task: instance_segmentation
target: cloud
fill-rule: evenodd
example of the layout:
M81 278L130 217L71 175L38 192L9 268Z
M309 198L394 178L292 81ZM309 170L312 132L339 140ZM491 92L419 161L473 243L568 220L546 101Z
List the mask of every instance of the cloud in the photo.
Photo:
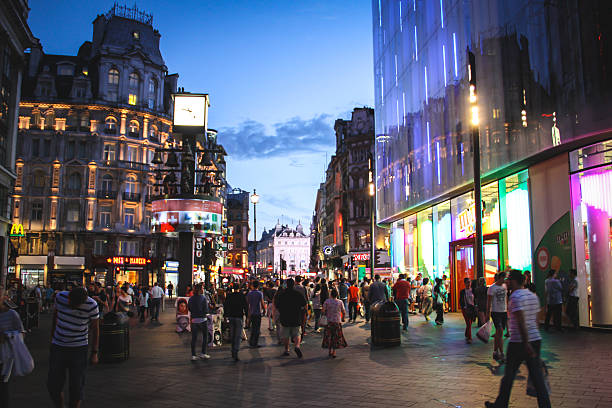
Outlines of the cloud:
M284 122L273 124L274 132L270 134L262 123L251 120L246 121L235 127L220 128L218 136L219 140L230 156L238 159L279 157L297 153L320 152L328 151L335 146L335 134L330 115L323 114L307 120L296 117Z

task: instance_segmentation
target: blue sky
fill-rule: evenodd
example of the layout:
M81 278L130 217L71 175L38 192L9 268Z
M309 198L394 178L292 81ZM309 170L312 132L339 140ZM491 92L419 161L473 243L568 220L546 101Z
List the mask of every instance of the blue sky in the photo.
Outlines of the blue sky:
M153 26L161 32L161 51L170 72L180 74L179 85L192 92L208 92L211 98L209 126L219 130L219 139L228 152L228 180L232 186L251 191L255 188L261 197L258 207L258 237L264 227L271 228L279 217L283 223L302 221L306 226L310 223L317 188L323 177L326 160L334 151L333 121L337 118L349 118L353 107L373 105L371 1L367 0L310 0L306 1L216 0L158 1L138 1L137 7L153 14ZM115 1L99 0L91 2L67 0L57 1L30 0L29 24L33 33L40 39L46 53L75 54L84 40L91 40L93 18L111 8Z

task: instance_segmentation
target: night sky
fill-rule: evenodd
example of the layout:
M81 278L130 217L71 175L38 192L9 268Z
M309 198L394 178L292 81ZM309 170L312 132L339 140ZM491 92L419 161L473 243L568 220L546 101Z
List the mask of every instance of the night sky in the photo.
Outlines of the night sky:
M359 106L373 106L371 1L367 0L334 0L282 1L236 0L162 1L138 1L137 7L153 14L153 26L161 32L161 50L169 72L180 74L179 85L188 91L209 93L211 98L209 127L219 130L219 140L228 152L228 181L231 186L251 191L256 188L261 197L257 212L259 237L263 227L270 228L277 222L310 224L317 187L324 177L326 161L333 153L335 145L333 122L336 118L350 119L350 110ZM92 20L112 7L114 0L97 0L92 2L67 0L57 1L30 0L29 25L34 35L40 39L45 53L75 55L80 45L92 36Z

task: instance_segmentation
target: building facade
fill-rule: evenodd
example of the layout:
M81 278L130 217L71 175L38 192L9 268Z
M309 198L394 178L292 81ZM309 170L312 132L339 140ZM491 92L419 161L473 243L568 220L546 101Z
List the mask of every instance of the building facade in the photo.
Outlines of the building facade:
M228 231L227 236L227 253L225 266L241 269L248 268L248 250L249 218L250 192L235 188L228 191L226 204L227 226Z
M279 276L303 275L309 272L310 259L311 253L311 239L309 231L304 231L303 227L300 223L294 228L278 223L273 230L263 231L262 238L258 243L258 262L267 267L272 267L272 272Z
M392 265L395 271L432 277L450 276L452 302L455 307L463 277L474 278L474 237L476 217L481 217L484 242L484 276L490 284L496 271L512 268L531 272L542 299L545 275L552 269L565 279L570 269L578 270L581 325L612 326L612 256L611 252L612 146L612 79L607 73L612 65L612 49L608 40L612 32L609 2L535 1L469 1L411 2L404 0L373 0L373 13L376 125L376 179L378 220L391 228ZM472 165L476 140L479 144L482 187L482 214L475 214Z
M14 252L7 239L11 231L10 198L14 182L16 178L15 165L15 157L21 89L26 64L24 50L34 44L35 40L27 24L29 9L27 0L8 0L0 3L0 283L4 285L7 274L9 253L9 248Z
M163 145L171 131L171 93L175 91L178 75L169 75L159 48L160 33L152 26L152 16L138 10L115 6L107 14L97 16L93 23L93 39L84 42L76 55L46 55L40 45L33 46L27 57L27 71L24 77L19 115L19 134L13 202L12 223L24 225L26 236L19 241L15 275L26 284L46 283L56 285L93 279L151 283L159 258L174 252L172 241L162 245L150 236L152 188L155 183L152 160L155 149Z

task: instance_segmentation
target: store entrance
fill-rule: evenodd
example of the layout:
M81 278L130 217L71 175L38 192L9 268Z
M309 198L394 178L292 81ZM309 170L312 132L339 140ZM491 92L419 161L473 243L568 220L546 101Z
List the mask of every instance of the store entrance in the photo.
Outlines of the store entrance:
M475 238L471 237L451 242L450 243L451 274L450 279L451 284L450 291L450 305L452 311L459 311L459 293L464 287L464 278L468 278L472 280L476 278L474 266L474 248ZM493 283L495 274L499 271L499 233L486 234L483 238L484 275L488 286Z

